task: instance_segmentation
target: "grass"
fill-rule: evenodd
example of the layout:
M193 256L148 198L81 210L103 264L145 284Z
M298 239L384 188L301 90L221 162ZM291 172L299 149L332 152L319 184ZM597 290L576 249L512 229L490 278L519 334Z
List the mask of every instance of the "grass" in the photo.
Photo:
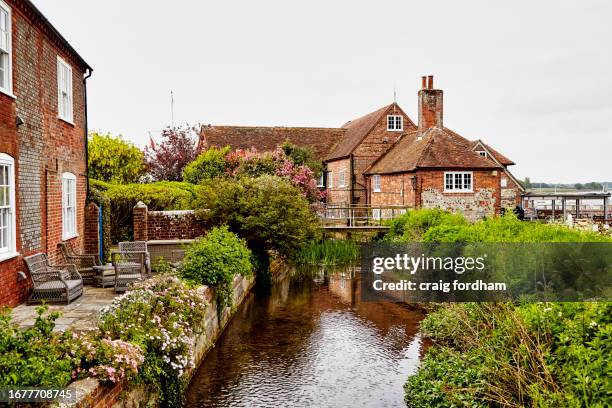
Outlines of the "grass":
M326 239L313 244L303 250L297 255L296 259L297 263L313 265L338 265L347 264L353 262L358 258L359 252L359 247L354 241L344 240L336 240Z

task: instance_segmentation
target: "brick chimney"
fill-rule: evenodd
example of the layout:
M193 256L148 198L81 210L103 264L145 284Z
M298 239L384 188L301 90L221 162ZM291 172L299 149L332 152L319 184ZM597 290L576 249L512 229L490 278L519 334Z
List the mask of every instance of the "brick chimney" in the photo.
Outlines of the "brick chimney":
M434 89L433 84L433 76L431 75L427 77L423 76L422 79L422 89L418 92L419 102L419 111L418 122L419 130L425 130L432 127L441 128L443 127L443 91L438 89Z

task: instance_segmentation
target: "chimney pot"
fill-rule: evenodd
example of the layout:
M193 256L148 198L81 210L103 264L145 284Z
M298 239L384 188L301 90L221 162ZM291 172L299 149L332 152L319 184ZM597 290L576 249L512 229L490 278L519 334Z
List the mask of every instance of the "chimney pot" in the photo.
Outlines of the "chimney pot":
M431 76L428 76L428 89L432 89L434 88L433 83L433 75L429 75Z
M427 85L427 78L426 76L422 76L422 89L426 89Z

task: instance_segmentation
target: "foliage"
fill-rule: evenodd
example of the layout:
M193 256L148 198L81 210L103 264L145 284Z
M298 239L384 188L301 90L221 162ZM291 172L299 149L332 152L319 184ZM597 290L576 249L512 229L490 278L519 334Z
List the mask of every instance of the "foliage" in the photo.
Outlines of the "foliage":
M346 240L336 240L326 239L319 242L315 242L301 250L296 257L296 261L305 264L330 265L347 264L357 260L359 253L359 247L354 241Z
M280 147L288 159L292 161L295 166L306 166L311 169L315 177L319 177L323 171L323 164L321 161L314 158L314 153L310 147L300 147L293 144L287 139Z
M609 336L612 331L612 305L608 303L534 303L515 305L510 303L488 304L449 304L432 313L422 323L423 332L434 340L435 345L430 348L417 375L410 377L406 385L406 400L409 406L419 407L430 406L450 407L463 406L534 406L545 407L558 405L563 407L606 406L612 384L609 372L612 367L609 358L612 347Z
M135 184L117 185L91 180L91 186L100 190L104 196L109 199L111 211L110 222L111 238L112 242L131 240L133 235L133 208L140 201L146 204L150 211L192 209L201 187L189 183L179 182L159 182L148 184Z
M420 209L418 210L409 210L404 214L388 222L390 228L384 239L386 241L394 241L403 242L420 241L424 233L433 227L438 226L454 226L467 225L467 221L459 214L455 214L439 209Z
M251 262L251 254L244 240L228 230L226 226L212 228L203 238L197 240L187 249L180 272L181 277L197 284L204 284L215 288L216 297L220 308L232 305L233 285L233 280L236 275L248 276L252 274L253 266Z
M307 201L291 183L279 177L267 175L255 178L226 179L204 182L200 195L199 206L202 210L197 213L200 218L213 225L227 225L229 229L245 239L251 250L273 250L284 256L290 257L294 255L317 236L317 221Z
M29 386L63 388L74 379L89 376L95 376L103 382L114 382L135 376L143 359L141 351L138 347L124 342L101 338L92 334L76 335L69 331L59 333L54 331L55 321L60 315L57 311L43 317L47 307L42 306L37 309L38 316L33 327L20 330L17 325L11 323L9 310L5 310L0 313L0 386L14 386L25 387Z
M168 127L162 131L162 142L158 144L151 140L150 145L145 148L145 159L148 165L150 176L157 181L181 181L183 176L183 171L186 166L195 159L196 151L197 127L185 126L183 127Z
M265 175L275 175L286 179L301 190L302 195L312 203L319 201L324 198L324 192L319 190L315 177L316 173L308 165L301 162L308 159L308 153L299 153L299 148L291 147L290 153L294 154L296 159L286 155L284 149L280 147L276 151L270 152L259 153L254 149L244 150L238 149L229 153L226 157L227 159L227 170L230 176L237 178L244 177L256 178ZM318 168L322 166L316 164L317 162L309 159L309 164ZM284 144L285 148L292 145Z
M612 347L610 340L612 313L610 303L460 303L443 306L429 315L421 324L422 332L436 343L428 350L418 373L407 380L405 398L410 407L505 406L568 407L591 406L604 406L609 398L608 390L612 387L609 373L612 368L608 357ZM519 221L513 214L482 220L472 224L444 215L430 213L419 215L412 213L394 222L387 239L399 241L409 239L430 242L598 242L611 240L601 235L552 225Z
M230 147L226 147L222 149L212 147L197 156L197 158L186 166L183 171L183 177L184 181L195 184L199 184L202 180L215 178L227 174L228 170L228 163L225 158L230 151Z
M107 196L103 193L90 181L90 186L89 191L88 202L94 202L102 210L102 230L103 234L102 239L102 248L105 261L106 260L110 259L110 255L112 243L111 228L111 219L112 215L111 208L111 203Z
M129 142L123 140L120 136L114 137L110 134L102 134L93 132L89 135L88 146L88 169L90 177L98 180L115 183L132 183L136 182L144 175L146 168L142 151Z
M155 386L162 397L161 406L181 406L185 381L184 376L185 370L194 366L192 359L194 345L191 337L201 329L206 307L200 289L189 289L178 277L167 275L159 275L138 284L130 291L114 300L112 304L103 309L100 319L99 330L105 337L126 341L139 346L143 351L145 358L138 377L143 383Z

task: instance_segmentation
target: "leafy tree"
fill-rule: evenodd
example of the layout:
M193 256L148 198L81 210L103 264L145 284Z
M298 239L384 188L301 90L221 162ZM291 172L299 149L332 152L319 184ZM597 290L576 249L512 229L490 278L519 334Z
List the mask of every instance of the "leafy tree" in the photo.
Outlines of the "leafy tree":
M323 169L323 164L321 161L314 158L314 154L311 148L307 147L300 147L291 143L288 139L280 147L289 160L291 160L295 166L306 166L311 169L315 177L319 177L322 173Z
M583 190L585 188L583 184L579 183L577 183L574 185L575 189L579 190Z
M137 182L146 171L146 167L142 151L130 143L122 139L121 136L115 137L108 133L104 134L93 132L89 134L88 149L88 156L89 176L94 179L120 184Z
M199 184L202 180L215 178L226 174L229 165L226 159L227 154L231 151L229 146L222 149L219 149L212 147L202 153L192 162L185 167L183 171L183 177L184 181L195 184Z
M532 184L529 177L525 177L524 182L524 188L532 188Z
M244 238L254 255L259 280L268 278L268 250L277 251L281 256L292 257L318 236L317 219L310 209L308 201L300 194L300 190L289 181L276 176L265 175L257 178L222 179L208 180L204 181L200 197L198 216L209 224L218 225L227 225L231 231Z
M181 181L183 176L183 169L196 158L196 127L184 126L186 127L168 127L162 131L162 142L158 144L151 140L150 145L145 148L145 158L148 165L150 174L154 180Z

